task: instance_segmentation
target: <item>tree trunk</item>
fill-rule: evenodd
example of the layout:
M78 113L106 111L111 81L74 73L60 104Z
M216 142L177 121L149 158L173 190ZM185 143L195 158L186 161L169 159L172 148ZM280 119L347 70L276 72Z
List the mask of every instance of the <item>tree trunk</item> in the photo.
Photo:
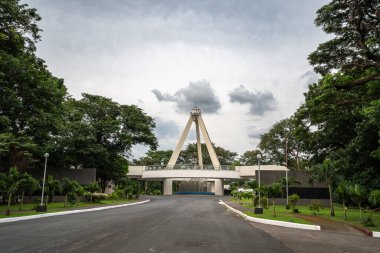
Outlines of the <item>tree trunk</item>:
M297 170L300 171L301 169L300 160L298 156L298 154L296 159L297 165Z
M64 207L66 207L67 199L67 195L66 193L64 203Z
M362 221L362 216L361 203L359 202L360 218L360 221Z
M335 216L334 208L333 203L332 191L332 187L330 183L328 186L329 188L330 204L330 214L331 216Z
M274 197L273 199L272 197L273 207L273 216L276 217L275 203Z
M8 201L7 206L6 215L8 215L9 216L11 212L10 209L11 207L12 193L9 193L8 197Z
M24 195L24 193L26 192L22 191L20 203L19 207L19 211L23 210L22 209L22 207Z
M93 195L92 194L94 193L90 193L90 201L91 205L93 201Z

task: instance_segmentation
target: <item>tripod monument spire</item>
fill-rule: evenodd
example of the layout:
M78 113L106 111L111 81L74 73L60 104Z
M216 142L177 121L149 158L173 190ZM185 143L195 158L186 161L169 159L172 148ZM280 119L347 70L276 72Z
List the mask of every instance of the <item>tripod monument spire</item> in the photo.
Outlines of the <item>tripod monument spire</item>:
M184 143L188 135L190 129L193 122L195 123L196 130L197 146L197 165L203 170L203 163L202 154L200 133L202 133L205 143L213 165L215 169L219 169L220 165L219 161L214 149L208 133L203 120L201 110L196 106L194 106L191 111L188 121L183 131L176 147L167 165L167 168L170 169L174 167L178 159L180 153L182 149Z

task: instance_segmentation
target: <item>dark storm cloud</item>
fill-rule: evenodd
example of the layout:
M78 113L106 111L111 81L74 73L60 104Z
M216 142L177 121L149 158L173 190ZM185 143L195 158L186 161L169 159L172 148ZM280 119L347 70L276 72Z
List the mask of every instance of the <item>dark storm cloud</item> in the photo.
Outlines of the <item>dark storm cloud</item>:
M194 82L190 82L188 86L179 90L172 95L167 93L163 93L157 89L151 90L155 95L159 101L175 102L178 110L182 112L189 112L193 106L197 106L205 113L215 113L221 108L221 104L218 98L208 82L204 80Z
M253 115L262 115L269 111L275 110L276 106L276 101L273 95L270 91L261 92L261 91L252 92L248 90L243 86L239 86L239 87L235 89L229 94L230 102L234 102L242 104L249 104L250 108L249 113Z

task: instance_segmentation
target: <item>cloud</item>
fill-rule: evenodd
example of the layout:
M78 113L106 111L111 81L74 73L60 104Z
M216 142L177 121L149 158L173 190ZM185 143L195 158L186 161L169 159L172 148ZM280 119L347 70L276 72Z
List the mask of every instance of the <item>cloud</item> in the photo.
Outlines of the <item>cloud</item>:
M168 120L158 117L156 118L155 119L156 125L155 132L158 138L160 139L167 138L178 137L179 133L179 127L175 122L171 120Z
M179 90L172 95L167 93L163 93L156 89L152 90L156 97L160 102L175 102L177 107L178 111L185 112L190 112L191 108L196 105L205 113L215 113L221 108L221 104L213 89L211 88L210 83L205 80L194 82L190 82L188 86Z
M306 85L313 84L311 83L316 83L321 76L313 71L307 71L307 72L302 75L301 74L301 78L304 82L305 80Z
M258 91L252 92L248 90L243 86L239 86L239 87L235 89L229 93L230 102L234 103L234 102L242 104L249 104L250 106L249 113L253 115L257 115L261 116L267 112L276 109L276 101L272 93L269 91L262 92Z

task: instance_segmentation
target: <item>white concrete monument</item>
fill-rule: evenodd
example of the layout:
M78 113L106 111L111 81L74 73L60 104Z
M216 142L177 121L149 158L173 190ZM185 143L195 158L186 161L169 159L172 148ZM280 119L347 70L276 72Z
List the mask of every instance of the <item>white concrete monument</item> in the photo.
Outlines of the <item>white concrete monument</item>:
M197 148L197 164L199 167L199 169L203 169L202 151L201 146L201 141L200 132L202 132L203 137L214 168L216 170L220 169L220 164L217 156L202 118L202 114L200 108L195 106L192 109L187 123L182 133L178 143L167 165L166 169L173 169L176 163L185 141L188 135L190 129L193 122L195 123L196 130ZM215 195L223 195L223 183L222 179L213 179L210 181L214 181ZM173 179L164 179L164 195L172 195L172 187L169 187L172 185Z

